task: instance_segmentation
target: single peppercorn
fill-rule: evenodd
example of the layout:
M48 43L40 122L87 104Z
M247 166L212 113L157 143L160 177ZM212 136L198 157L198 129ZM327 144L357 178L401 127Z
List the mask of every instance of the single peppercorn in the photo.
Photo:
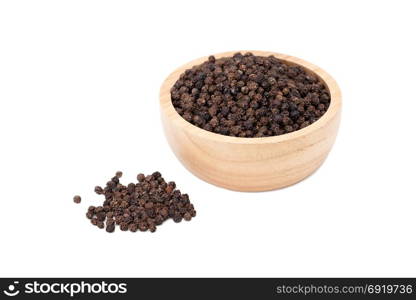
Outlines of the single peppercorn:
M78 195L77 195L73 197L73 201L78 204L81 203L81 197Z
M173 217L173 221L176 223L178 223L182 221L182 217L180 213L175 213Z
M114 232L115 228L115 224L113 223L109 224L106 226L106 231L110 233Z
M142 222L138 225L139 230L144 232L148 230L148 225L146 223Z
M187 221L190 221L192 219L192 215L188 212L187 211L184 215L184 219Z
M156 230L156 225L154 224L150 224L148 227L150 232L155 232Z
M140 182L144 181L145 177L145 175L141 173L137 175L137 180Z
M97 185L94 189L95 193L99 194L100 195L104 193L104 191L102 187L98 186Z
M129 230L132 232L136 232L138 228L137 224L135 223L133 223L129 225Z
M120 230L123 231L127 231L129 226L129 224L125 222L124 222L120 224Z

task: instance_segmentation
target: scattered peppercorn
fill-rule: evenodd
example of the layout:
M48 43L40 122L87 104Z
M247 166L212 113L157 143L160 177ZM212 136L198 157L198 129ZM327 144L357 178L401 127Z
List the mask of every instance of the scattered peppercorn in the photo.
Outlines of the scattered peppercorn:
M256 56L249 52L244 54L236 53L231 57L218 58L211 56L203 63L185 71L171 88L171 97L172 103L178 113L187 121L205 130L224 135L240 137L260 137L275 136L292 132L308 126L320 118L328 109L330 102L330 94L324 83L314 74L299 65L289 64L271 55L267 57Z
M158 226L171 217L174 222L180 222L183 218L187 221L191 220L196 214L194 207L191 203L187 194L182 194L176 187L175 182L166 182L160 172L155 172L151 175L146 176L142 174L137 175L138 183L131 183L126 186L121 184L119 181L123 173L119 171L102 189L100 186L95 187L95 193L104 195L105 199L101 206L90 206L87 211L86 216L93 225L110 233L115 231L116 224L119 226L121 231L147 231L154 232ZM74 196L74 200L77 204L82 199L78 196Z
M102 187L98 186L96 186L94 190L96 193L100 195L101 194L103 194L103 190Z
M73 201L78 204L81 202L81 197L78 195L77 195L73 197Z
M106 229L106 231L110 233L114 232L115 228L115 224L113 223L109 224L107 224Z

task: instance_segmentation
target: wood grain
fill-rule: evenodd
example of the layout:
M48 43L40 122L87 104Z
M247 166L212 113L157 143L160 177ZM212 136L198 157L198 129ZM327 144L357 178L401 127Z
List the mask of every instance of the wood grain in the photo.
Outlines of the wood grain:
M272 55L290 64L300 65L317 75L329 89L331 97L331 102L327 112L317 121L311 125L300 130L291 133L273 137L255 138L242 138L225 136L206 131L193 125L182 118L175 110L171 102L170 89L184 71L207 60L207 57L199 58L179 68L169 75L162 85L160 93L160 104L161 116L166 137L173 151L177 157L187 169L200 178L212 184L236 191L263 191L276 189L291 185L300 181L315 171L325 160L335 140L339 125L341 113L341 93L336 81L320 68L298 58L271 52L257 51L250 51L255 55L267 56ZM237 51L215 54L216 58L231 56ZM238 51L244 53L248 51Z

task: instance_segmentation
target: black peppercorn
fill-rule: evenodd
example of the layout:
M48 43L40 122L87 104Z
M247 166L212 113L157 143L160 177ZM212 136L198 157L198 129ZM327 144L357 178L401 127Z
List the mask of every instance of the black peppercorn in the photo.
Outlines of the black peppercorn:
M127 231L129 227L129 224L124 222L120 224L120 230L123 231Z
M97 227L101 229L105 228L104 227L104 222L100 221L97 222Z
M133 223L128 226L130 227L128 227L131 232L136 232L138 228L137 224Z
M115 224L113 223L109 224L107 224L106 229L106 231L110 233L114 232L115 228Z
M78 204L81 202L81 197L78 195L77 195L73 197L73 201Z
M97 186L96 186L94 190L96 193L100 195L104 193L103 189L101 188L103 187Z
M145 175L141 173L137 175L137 180L140 182L144 181L145 177Z
M179 213L175 213L173 217L173 221L177 223L181 222L182 221L182 217Z
M139 223L138 227L140 231L144 231L143 232L148 230L148 225L146 223L142 222L140 223Z
M187 211L184 215L184 219L187 221L190 221L192 219L192 215L188 212Z

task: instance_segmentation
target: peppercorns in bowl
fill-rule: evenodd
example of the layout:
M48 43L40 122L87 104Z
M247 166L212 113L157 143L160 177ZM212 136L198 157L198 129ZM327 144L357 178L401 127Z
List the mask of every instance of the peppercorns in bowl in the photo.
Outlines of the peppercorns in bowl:
M304 179L320 166L329 152L335 140L340 119L341 109L341 95L338 85L325 71L309 63L297 58L272 52L256 51L242 51L217 54L195 60L174 71L163 83L160 94L161 115L166 136L172 149L181 162L194 174L206 181L229 189L241 191L262 191L275 189L290 185Z

